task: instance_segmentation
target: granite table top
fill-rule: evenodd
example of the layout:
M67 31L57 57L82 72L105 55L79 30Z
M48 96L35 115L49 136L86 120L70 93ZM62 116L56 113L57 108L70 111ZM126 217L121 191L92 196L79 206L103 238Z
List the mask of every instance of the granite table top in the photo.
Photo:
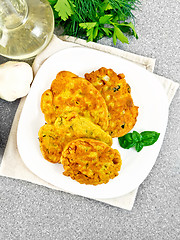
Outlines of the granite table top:
M129 211L118 208L93 200L57 191L19 180L16 180L4 177L0 177L0 239L4 240L21 239L35 240L48 239L108 239L116 240L120 239L157 240L175 240L179 239L180 224L180 216L179 211L180 205L179 182L180 160L180 92L179 88L169 108L169 117L167 129L162 147L156 162L152 170L144 182L140 186L133 209ZM139 36L139 39L130 38L130 45L124 45L118 41L116 48L149 57L156 58L156 64L154 72L168 78L180 83L180 0L162 0L156 1L152 0L142 1L141 10L135 11L136 21L136 30ZM19 101L9 102L0 99L0 163L2 158L12 123ZM105 45L113 46L112 39L102 39L99 42ZM9 60L0 56L0 64Z

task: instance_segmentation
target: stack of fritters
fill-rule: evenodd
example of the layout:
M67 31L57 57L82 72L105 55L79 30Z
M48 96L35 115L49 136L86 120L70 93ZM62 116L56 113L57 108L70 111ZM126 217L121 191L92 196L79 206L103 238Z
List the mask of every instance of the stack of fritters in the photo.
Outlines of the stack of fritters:
M65 170L63 174L72 178L81 183L96 185L106 183L111 179L118 175L122 163L120 155L118 151L111 148L112 142L112 137L116 137L123 136L133 128L138 114L138 107L134 106L129 85L126 82L123 74L118 75L111 69L102 68L89 74L85 74L85 79L67 71L63 71L58 73L55 80L51 83L51 88L43 93L41 100L41 109L45 116L46 124L40 128L39 133L40 149L45 159L53 163L62 163Z
M60 160L62 152L67 143L75 139L80 138L89 138L96 139L100 141L104 142L110 146L112 145L112 139L109 134L102 130L100 126L96 125L87 118L81 117L78 113L74 112L69 113L60 115L56 120L54 124L46 124L40 128L39 133L40 148L43 155L45 159L51 162L56 163L60 163Z

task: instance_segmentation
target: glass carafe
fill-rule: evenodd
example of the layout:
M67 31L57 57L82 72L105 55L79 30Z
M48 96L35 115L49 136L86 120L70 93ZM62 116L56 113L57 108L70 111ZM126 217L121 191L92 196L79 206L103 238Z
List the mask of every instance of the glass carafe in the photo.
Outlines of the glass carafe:
M52 37L54 29L54 21L53 12L47 0L0 0L0 55L13 59L27 59L32 58L42 51L46 47L50 41Z

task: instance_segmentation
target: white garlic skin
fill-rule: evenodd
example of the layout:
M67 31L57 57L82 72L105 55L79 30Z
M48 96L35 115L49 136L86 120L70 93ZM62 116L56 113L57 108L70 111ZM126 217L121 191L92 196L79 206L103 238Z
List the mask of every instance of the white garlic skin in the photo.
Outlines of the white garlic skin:
M13 101L17 99L25 96L29 93L30 87L30 85L33 79L33 73L32 69L30 65L24 62L10 61L0 65L0 98L1 98L7 101Z

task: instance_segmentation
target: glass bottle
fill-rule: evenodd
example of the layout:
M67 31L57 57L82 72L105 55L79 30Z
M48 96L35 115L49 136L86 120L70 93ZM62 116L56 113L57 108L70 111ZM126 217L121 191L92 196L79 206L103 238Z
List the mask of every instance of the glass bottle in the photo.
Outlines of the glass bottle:
M52 37L54 29L54 21L53 12L47 0L0 0L0 55L13 59L28 59L32 58L42 51L46 47L50 41Z

